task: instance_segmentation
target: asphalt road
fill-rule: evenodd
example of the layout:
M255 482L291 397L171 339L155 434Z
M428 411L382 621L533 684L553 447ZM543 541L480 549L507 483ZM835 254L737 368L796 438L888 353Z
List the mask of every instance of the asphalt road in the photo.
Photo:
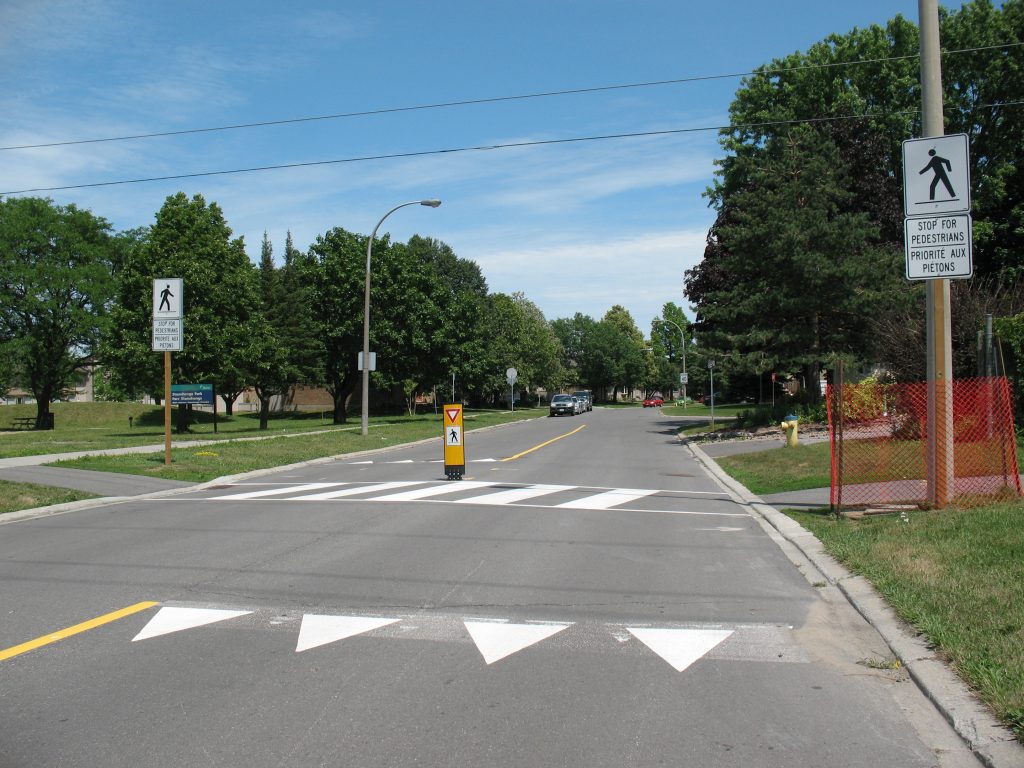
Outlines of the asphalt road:
M750 510L732 498L675 438L676 424L657 410L599 410L572 418L543 419L467 435L468 476L461 482L444 482L440 442L273 474L160 499L140 499L0 526L0 768L55 766L835 766L974 766L978 765L900 670L884 669L889 653L877 634L804 563L792 563Z

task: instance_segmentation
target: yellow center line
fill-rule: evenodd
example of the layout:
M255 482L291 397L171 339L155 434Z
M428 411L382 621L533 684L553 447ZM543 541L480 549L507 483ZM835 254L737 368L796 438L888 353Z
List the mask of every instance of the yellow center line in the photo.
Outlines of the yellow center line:
M588 425L584 424L570 432L554 438L524 451L513 456L501 459L502 462L511 461L519 458L540 449L557 441L573 435L579 432Z
M92 619L76 625L48 634L27 642L0 651L0 662L38 648L67 638L153 607L159 605L159 602L145 601Z

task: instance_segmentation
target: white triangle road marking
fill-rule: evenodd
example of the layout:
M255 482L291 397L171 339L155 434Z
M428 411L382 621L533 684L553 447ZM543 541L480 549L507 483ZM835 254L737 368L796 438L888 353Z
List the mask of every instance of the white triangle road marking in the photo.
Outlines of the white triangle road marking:
M485 661L489 665L552 636L572 625L570 624L514 624L494 622L485 622L463 621L465 626Z
M400 619L350 616L340 616L305 614L301 624L296 649L297 653L371 631L400 621Z
M636 628L626 627L628 631L678 671L681 672L709 652L732 634L732 630L650 628Z
M162 607L138 634L133 638L133 642L179 631L211 624L244 615L251 614L251 611L173 607Z

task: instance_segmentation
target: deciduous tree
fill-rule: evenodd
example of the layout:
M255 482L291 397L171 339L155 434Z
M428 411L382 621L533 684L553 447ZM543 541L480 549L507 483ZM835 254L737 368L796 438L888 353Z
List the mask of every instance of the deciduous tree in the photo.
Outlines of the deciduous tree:
M94 355L107 322L115 287L113 272L119 246L107 221L73 205L61 206L40 198L13 198L0 201L0 356L7 358L9 372L32 391L37 404L36 429L50 425L50 402L60 396L62 387L70 383L82 362Z

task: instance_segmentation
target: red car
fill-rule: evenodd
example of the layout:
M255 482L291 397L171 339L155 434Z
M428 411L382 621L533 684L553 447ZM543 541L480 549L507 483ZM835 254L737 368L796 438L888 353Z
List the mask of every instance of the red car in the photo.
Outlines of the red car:
M664 405L664 401L662 397L657 395L655 395L648 398L643 401L643 408L652 407L660 407Z

